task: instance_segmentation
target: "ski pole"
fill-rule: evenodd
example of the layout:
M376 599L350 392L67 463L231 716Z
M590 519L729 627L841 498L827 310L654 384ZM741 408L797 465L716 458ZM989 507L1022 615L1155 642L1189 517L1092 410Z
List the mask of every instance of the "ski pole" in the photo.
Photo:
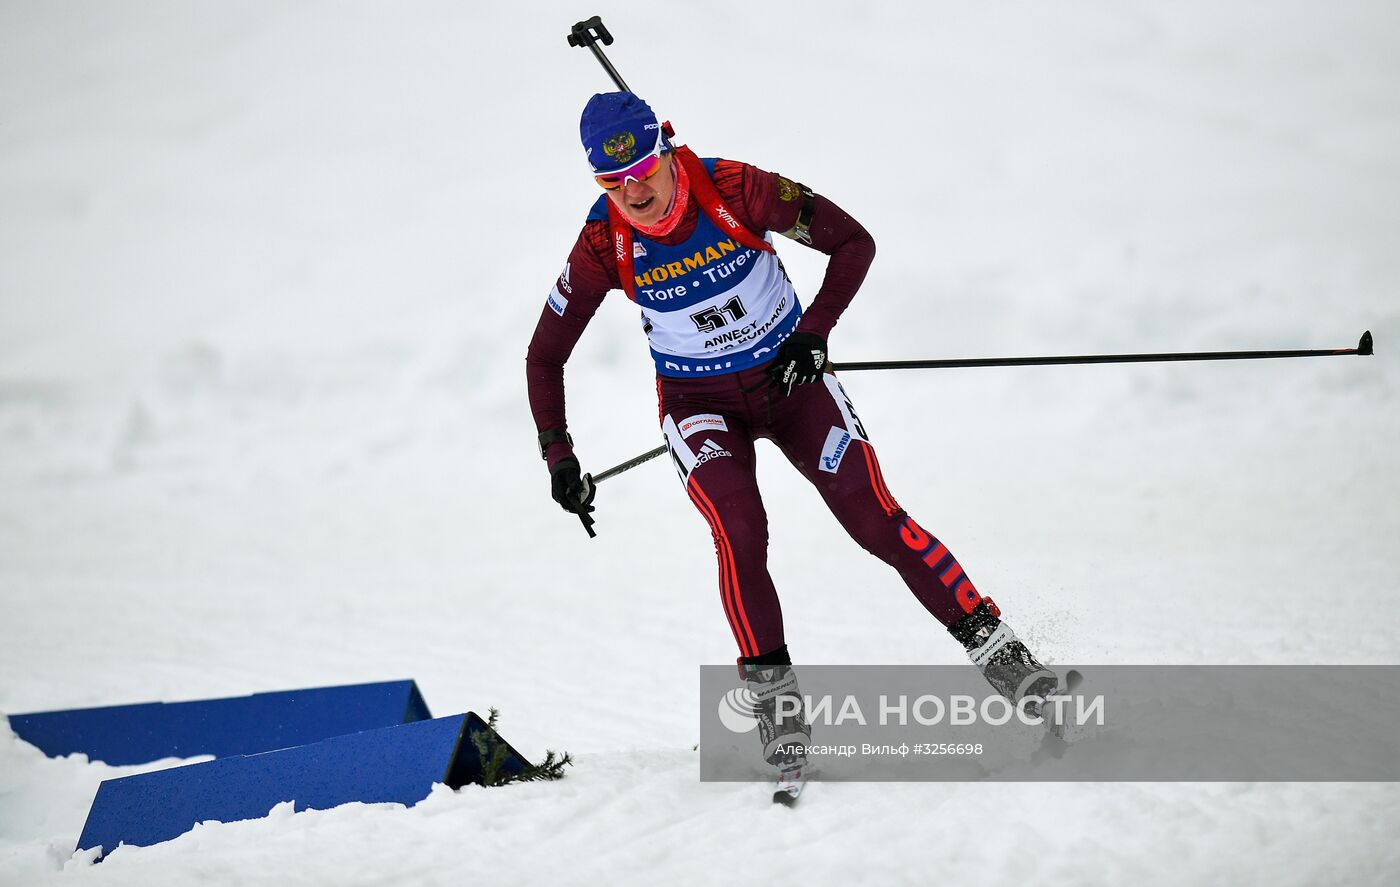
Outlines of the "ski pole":
M1373 339L1370 331L1365 331L1356 348L1334 349L1207 352L1179 352L1152 354L1130 354L960 359L850 362L828 364L835 371L936 368L964 368L1012 366L1153 362L1310 357L1354 355L1373 356ZM594 485L638 466L666 452L666 447L662 445L617 465L597 475L588 475L587 479Z
M597 484L633 468L666 452L666 446L662 445L654 449L613 467L597 475L586 474L582 477L584 502L590 500L594 493ZM579 518L590 538L596 538L596 533L593 528L594 522L590 514L580 513Z
M603 481L629 470L666 452L666 445L661 445L656 448L617 465L597 475L588 474L584 477L588 484L595 486Z
M1371 331L1365 331L1356 348L1334 349L1197 352L1178 352L1147 354L1124 354L1024 357L856 362L833 364L832 368L838 371L937 368L967 368L982 367L1187 361L1283 358L1354 355L1369 356L1373 354L1373 341Z
M613 37L602 22L600 16L596 15L586 20L576 23L572 28L567 38L569 46L586 46L592 53L616 85L621 92L632 92L598 45L599 40L604 45L612 45Z

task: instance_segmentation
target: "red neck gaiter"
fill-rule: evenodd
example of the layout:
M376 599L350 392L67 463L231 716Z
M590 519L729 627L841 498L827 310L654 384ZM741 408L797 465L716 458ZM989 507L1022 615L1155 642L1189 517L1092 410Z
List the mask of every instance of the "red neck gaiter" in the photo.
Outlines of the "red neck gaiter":
M684 164L673 155L672 166L675 177L675 190L670 211L655 226L644 226L629 220L634 228L646 236L654 238L671 234L685 217L689 198L689 180Z

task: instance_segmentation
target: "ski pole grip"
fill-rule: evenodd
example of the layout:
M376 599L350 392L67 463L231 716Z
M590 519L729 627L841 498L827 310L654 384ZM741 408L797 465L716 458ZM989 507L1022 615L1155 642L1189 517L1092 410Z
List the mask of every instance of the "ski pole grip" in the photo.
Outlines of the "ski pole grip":
M596 15L586 20L576 23L568 36L568 42L570 46L592 46L595 42L600 41L605 45L612 45L613 37L601 20L600 16Z
M582 479L583 493L581 501L584 506L589 505L596 493L596 487L591 474L585 474ZM593 528L594 520L588 511L582 510L577 513L580 520L590 538L596 538L596 533Z

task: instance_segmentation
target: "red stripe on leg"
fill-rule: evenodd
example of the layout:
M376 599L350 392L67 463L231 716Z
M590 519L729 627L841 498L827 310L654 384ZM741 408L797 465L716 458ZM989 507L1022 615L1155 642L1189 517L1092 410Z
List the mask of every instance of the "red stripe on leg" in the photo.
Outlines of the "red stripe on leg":
M878 494L887 513L892 516L902 510L888 489L885 483L879 463L872 446L865 442L864 447L867 454L867 459L872 471L872 477Z
M892 516L899 511L899 507L885 486L879 469L878 462L875 458L873 448L862 440L862 452L864 453L872 488L879 503L888 516Z
M889 513L892 515L902 510L885 483L880 465L872 447L867 444L867 448L870 453L870 458L873 464L876 477L878 481L881 492L888 503Z
M747 655L747 646L734 613L732 598L732 584L727 562L721 550L714 517L687 484L687 491L694 505L710 526L716 546L716 555L718 563L721 602L728 622L735 637L736 644L745 655Z
M710 524L717 546L717 554L720 560L723 596L726 575L728 579L729 592L726 601L726 610L740 647L745 656L756 656L761 654L746 613L738 580L737 569L732 546L719 518L717 510L692 477L687 484L692 499Z

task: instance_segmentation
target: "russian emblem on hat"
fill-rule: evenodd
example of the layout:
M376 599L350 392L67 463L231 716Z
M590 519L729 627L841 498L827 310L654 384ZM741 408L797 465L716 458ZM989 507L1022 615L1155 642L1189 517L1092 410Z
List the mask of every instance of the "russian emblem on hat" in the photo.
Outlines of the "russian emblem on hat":
M629 131L619 133L604 141L602 146L605 154L618 163L624 164L631 160L636 152L636 139L633 133Z
M651 153L663 135L661 126L650 106L641 98L630 92L613 92L593 95L584 108L580 121L580 137L594 174L604 174L623 168L640 156Z

